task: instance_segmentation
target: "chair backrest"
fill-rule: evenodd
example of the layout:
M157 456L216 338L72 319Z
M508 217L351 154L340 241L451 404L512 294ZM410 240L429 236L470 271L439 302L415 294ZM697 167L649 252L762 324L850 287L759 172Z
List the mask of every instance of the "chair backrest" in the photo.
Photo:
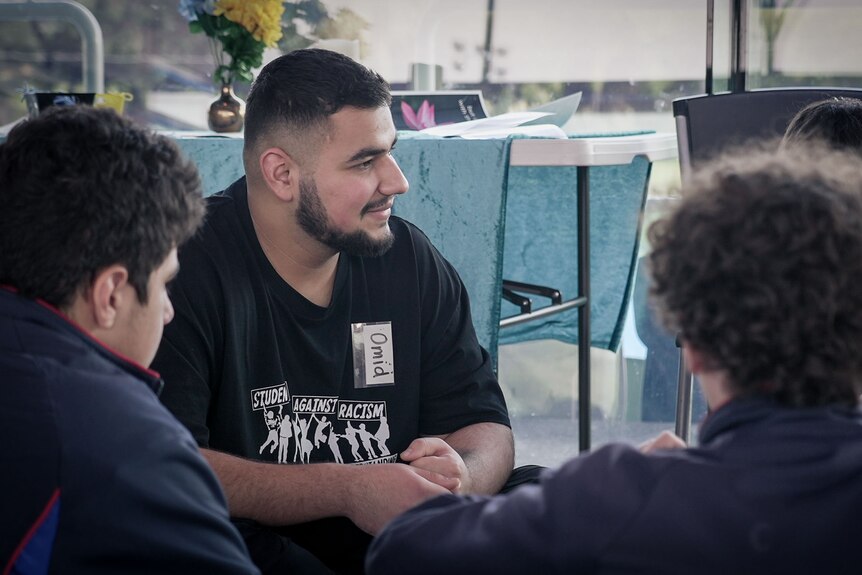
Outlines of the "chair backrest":
M673 112L675 117L681 169L684 180L690 173L692 167L730 146L752 140L781 137L793 116L805 106L813 102L834 97L849 97L862 99L862 89L840 88L777 88L743 92L703 95L678 99L673 102Z

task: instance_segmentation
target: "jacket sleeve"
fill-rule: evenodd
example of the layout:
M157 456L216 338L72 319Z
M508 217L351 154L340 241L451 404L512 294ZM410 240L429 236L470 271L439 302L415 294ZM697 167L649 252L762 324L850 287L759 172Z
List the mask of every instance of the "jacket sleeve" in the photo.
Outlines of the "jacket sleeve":
M423 574L446 573L589 573L597 571L602 554L622 528L636 514L648 497L650 481L636 471L643 471L644 457L631 448L618 445L604 448L592 454L571 460L558 470L545 472L538 484L525 485L508 494L488 497L444 495L414 508L392 521L374 541L367 557L367 572L371 575L404 573Z
M93 501L81 508L93 510L93 516L82 524L92 525L91 533L104 533L105 537L97 542L69 542L79 546L77 556L83 561L80 570L93 573L104 572L179 574L197 573L220 574L249 574L258 573L238 532L230 521L224 497L215 476L199 453L190 436L182 429L175 433L155 433L159 437L141 438L137 452L115 468L112 484L93 489ZM81 545L93 547L92 555L82 553Z

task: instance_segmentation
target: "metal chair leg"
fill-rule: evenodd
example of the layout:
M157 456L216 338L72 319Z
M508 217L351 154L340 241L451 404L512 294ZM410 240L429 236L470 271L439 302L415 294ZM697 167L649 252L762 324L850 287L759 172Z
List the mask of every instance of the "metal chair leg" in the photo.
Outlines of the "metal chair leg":
M678 390L677 397L675 421L675 433L688 444L690 439L690 431L692 416L692 406L693 378L691 373L686 364L679 338L677 338L677 344L679 351Z

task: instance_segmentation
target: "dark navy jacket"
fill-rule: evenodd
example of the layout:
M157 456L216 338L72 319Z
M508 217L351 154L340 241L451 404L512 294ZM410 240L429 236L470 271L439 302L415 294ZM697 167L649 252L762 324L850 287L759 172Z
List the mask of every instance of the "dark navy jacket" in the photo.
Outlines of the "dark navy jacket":
M862 573L859 551L862 538L862 422L859 411L845 408L791 409L756 400L736 400L719 409L701 426L700 447L646 455L624 445L609 445L546 473L539 484L523 486L507 496L483 497L441 496L415 508L391 522L373 544L366 561L369 574L539 573L544 574L643 573L667 574Z
M21 297L5 289L0 289L0 573L256 573L241 539L229 521L224 498L216 478L199 453L191 436L159 402L156 393L161 384L158 375L113 354L48 306Z

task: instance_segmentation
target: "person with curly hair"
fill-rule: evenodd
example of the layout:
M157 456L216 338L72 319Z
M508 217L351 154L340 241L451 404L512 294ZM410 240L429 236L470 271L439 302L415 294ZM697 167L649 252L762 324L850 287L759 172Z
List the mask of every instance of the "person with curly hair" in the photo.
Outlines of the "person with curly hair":
M676 209L650 227L652 292L665 325L681 334L684 352L712 410L700 427L698 447L687 447L669 432L639 448L613 443L544 473L538 484L526 485L509 494L492 497L443 495L417 506L389 523L371 546L367 564L368 574L413 573L854 573L862 520L862 416L858 404L862 385L862 176L857 156L810 143L803 147L788 145L779 151L751 150L710 163L693 177Z

